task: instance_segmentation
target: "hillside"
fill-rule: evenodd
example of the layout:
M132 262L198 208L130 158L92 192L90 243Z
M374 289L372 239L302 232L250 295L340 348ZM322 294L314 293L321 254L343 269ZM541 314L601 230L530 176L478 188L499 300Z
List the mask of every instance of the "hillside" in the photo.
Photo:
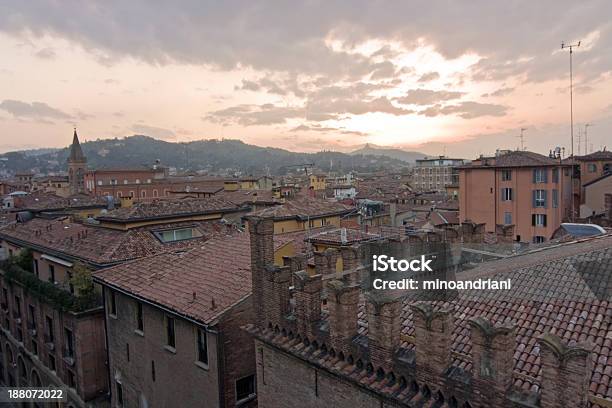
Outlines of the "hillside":
M322 170L349 171L372 171L382 169L396 169L406 166L406 163L397 159L379 155L347 154L337 152L297 153L282 149L250 145L238 140L202 140L185 143L168 142L141 135L136 135L120 139L107 139L81 143L83 150L88 159L88 166L93 169L106 168L149 166L159 159L163 165L174 167L179 171L202 171L212 174L283 174L304 163L313 163ZM0 173L11 174L16 172L32 170L36 173L60 172L65 170L68 147L47 152L39 151L34 155L29 151L10 152L0 156Z
M371 144L366 144L361 148L354 151L349 154L354 155L365 155L384 156L392 158L414 164L417 159L423 159L426 155L420 152L408 151L401 149L385 147L375 145Z

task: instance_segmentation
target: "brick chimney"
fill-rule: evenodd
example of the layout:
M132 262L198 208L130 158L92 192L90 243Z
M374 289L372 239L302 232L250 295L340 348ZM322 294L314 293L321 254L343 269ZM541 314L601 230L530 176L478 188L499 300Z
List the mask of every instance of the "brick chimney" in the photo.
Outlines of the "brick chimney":
M358 285L351 284L344 280L334 280L328 282L326 286L328 294L327 299L329 329L331 346L335 349L336 353L343 352L346 357L351 353L351 344L353 337L357 334L358 308L360 289Z
M416 373L419 378L428 383L432 382L435 383L440 374L444 372L450 364L451 358L451 353L452 335L454 327L454 317L451 309L438 310L434 310L430 303L423 302L410 305L413 313L415 331L416 365Z
M285 317L289 314L290 304L290 292L289 288L291 283L291 267L287 266L281 267L267 266L264 270L263 292L264 298L264 313L266 324L270 323L274 326L284 327Z
M253 306L255 310L256 323L259 328L266 328L264 295L267 266L273 267L274 255L273 235L274 227L273 219L253 216L248 218L248 224L250 237L251 259L252 281Z
M606 214L608 219L612 220L612 194L608 193L606 193L605 196L605 204L604 202L605 214Z
M590 350L583 346L568 346L558 337L550 333L545 333L538 339L540 347L540 356L542 368L541 379L541 398L540 402L541 408L586 407L589 381L592 372Z
M329 248L324 251L318 251L314 252L314 258L316 274L319 274L323 276L336 273L336 264L338 253L337 249Z
M341 247L340 253L342 260L342 272L355 271L346 276L346 279L349 279L351 283L358 283L362 281L360 272L361 264L361 249L358 245L354 245L349 247Z
M505 400L504 396L512 384L514 361L513 357L516 349L516 335L515 326L510 324L498 325L492 324L490 320L480 317L470 319L472 349L473 373L476 384L487 401L496 406L503 406Z
M368 344L370 360L375 369L381 368L386 372L392 371L394 364L394 356L400 344L401 321L400 319L402 304L401 299L387 298L377 294L370 294L367 298L366 308L368 324Z
M317 334L317 327L320 321L321 315L321 304L322 276L318 274L313 276L308 275L307 271L298 271L293 275L294 285L295 312L297 323L297 328L298 332L312 340Z

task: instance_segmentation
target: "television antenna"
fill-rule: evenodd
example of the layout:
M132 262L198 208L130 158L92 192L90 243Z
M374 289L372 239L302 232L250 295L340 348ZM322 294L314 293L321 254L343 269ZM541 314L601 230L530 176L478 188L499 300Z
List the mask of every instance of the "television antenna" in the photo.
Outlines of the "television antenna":
M579 47L582 41L578 41L577 43L571 44L565 44L565 42L562 42L561 49L569 49L570 61L570 109L571 133L571 160L572 166L574 159L574 148L573 125L573 72L572 59L573 49ZM573 221L574 219L575 204L574 203L574 183L571 179L571 213L570 220ZM573 165L572 168L572 180L574 175L573 172Z
M524 131L528 130L526 129L528 128L520 128L520 134L518 137L520 140L520 150L523 151L525 150L524 143Z
M584 126L584 139L585 151L585 155L588 154L588 132L587 134L588 128L593 126L593 124L587 123Z

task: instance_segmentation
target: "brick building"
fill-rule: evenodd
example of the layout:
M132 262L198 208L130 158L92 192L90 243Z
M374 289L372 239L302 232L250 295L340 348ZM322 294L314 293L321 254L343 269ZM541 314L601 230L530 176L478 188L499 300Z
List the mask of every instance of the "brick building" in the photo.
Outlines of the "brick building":
M362 291L359 278L364 272L359 263L361 247L347 247L338 252L326 250L325 257L343 257L342 277L327 263L320 263L314 275L300 267L299 258L289 259L286 267L273 268L271 256L273 225L271 219L251 218L253 300L257 319L247 329L255 338L259 404L267 408L304 407L463 407L519 408L608 407L612 402L610 331L609 277L612 270L612 234L601 235L487 263L462 273L462 280L495 278L512 280L512 291L461 291L446 300L431 302L416 301L410 294L398 297L391 293L379 294ZM417 245L419 240L410 238L407 243Z
M412 186L417 191L445 191L447 186L454 186L458 184L459 180L459 175L457 167L464 165L466 160L450 158L443 156L433 158L417 159L415 168L413 169Z
M460 214L460 221L470 221L486 224L486 230L493 232L498 225L515 225L515 240L523 242L542 242L547 241L564 220L570 219L571 215L572 185L571 164L562 163L560 159L525 151L501 152L494 157L482 157L473 161L469 164L459 168L460 196L459 200ZM580 190L575 187L574 193L577 198ZM574 210L577 216L578 207L576 204Z
M103 286L106 303L106 324L109 341L109 364L112 381L113 406L183 407L207 406L216 407L256 406L255 359L251 337L240 328L254 319L251 296L251 264L249 235L242 233L214 238L195 249L163 254L97 272L95 278ZM275 239L271 255L281 253L292 241L286 237Z
M104 315L101 300L88 308L71 307L72 303L78 304L79 290L73 278L79 266L94 271L163 252L181 250L201 245L212 237L233 232L236 228L220 221L224 214L233 214L237 208L234 204L217 200L186 200L179 200L137 204L131 207L108 212L104 221L76 222L67 217L49 218L34 218L28 221L10 224L0 230L1 252L14 257L28 250L33 258L26 272L12 273L4 267L1 272L1 295L4 311L0 336L2 347L0 378L4 384L39 385L37 384L68 387L70 406L81 407L107 400L108 378ZM70 303L68 308L64 303L58 304L52 299L64 299ZM94 286L98 294L102 288Z

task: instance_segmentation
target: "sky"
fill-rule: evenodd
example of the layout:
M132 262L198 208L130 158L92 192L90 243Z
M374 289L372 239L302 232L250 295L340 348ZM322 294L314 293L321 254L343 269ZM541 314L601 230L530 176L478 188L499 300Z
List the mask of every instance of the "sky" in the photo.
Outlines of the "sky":
M575 154L612 146L612 4L609 0L575 1L556 0L384 1L375 0L325 1L154 1L0 0L0 152L21 149L68 146L75 125L83 141L143 134L172 142L205 139L240 139L248 143L311 152L323 150L350 151L366 143L404 148L429 154L471 158L500 149L520 148L520 128L524 128L524 149L545 153L559 145L570 151L569 51L560 44L581 42L573 53ZM588 144L584 144L584 125L588 124Z

